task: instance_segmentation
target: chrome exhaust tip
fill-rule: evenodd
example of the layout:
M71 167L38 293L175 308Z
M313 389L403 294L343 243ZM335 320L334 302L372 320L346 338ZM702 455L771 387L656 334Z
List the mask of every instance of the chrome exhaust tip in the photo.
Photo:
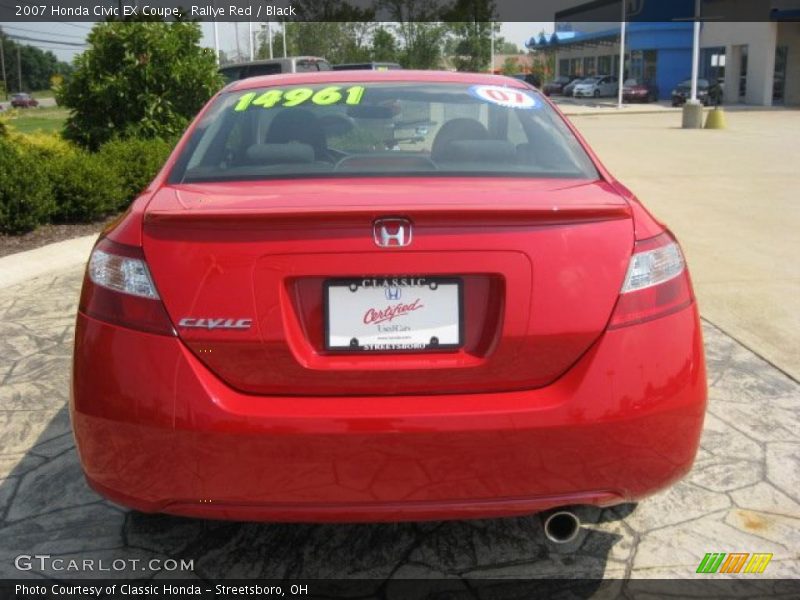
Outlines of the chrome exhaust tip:
M558 544L564 544L573 541L578 535L580 531L581 525L579 518L572 512L565 510L558 510L547 515L543 523L544 532L548 540Z

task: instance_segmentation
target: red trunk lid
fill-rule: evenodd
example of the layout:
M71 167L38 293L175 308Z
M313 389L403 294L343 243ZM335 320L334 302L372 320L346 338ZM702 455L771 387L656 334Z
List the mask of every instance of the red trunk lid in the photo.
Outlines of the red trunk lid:
M171 186L161 189L148 206L144 230L144 252L161 296L183 342L220 378L239 391L267 395L355 395L464 393L532 388L548 384L568 369L604 330L619 293L633 246L633 229L628 204L604 182L494 178L468 179L362 178ZM453 277L463 280L463 344L459 349L420 353L348 353L325 350L323 286L327 279L398 276ZM402 248L378 248L373 238L373 221L385 217L404 217L413 224L413 243ZM186 318L235 324L252 320L250 328L186 328L179 325Z

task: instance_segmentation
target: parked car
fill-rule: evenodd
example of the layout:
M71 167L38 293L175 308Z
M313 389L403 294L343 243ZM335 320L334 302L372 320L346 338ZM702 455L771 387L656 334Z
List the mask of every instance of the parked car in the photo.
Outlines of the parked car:
M618 92L618 79L614 76L596 76L585 79L574 87L573 92L574 97L592 97L596 98L608 96L612 96Z
M559 76L544 85L542 90L547 96L558 94L562 94L565 86L575 80L575 78L570 76Z
M541 79L539 75L531 73L520 73L512 76L516 79L523 81L536 88L541 88Z
M341 70L376 70L380 71L402 69L401 65L397 63L387 62L366 62L362 63L348 63L332 65L332 69L336 71Z
M628 102L653 102L658 100L659 96L659 90L657 85L653 82L649 80L643 80L631 78L624 81L623 86L623 101Z
M562 88L562 94L567 97L572 97L574 94L574 89L578 84L583 82L585 78L578 78L574 79Z
M70 410L80 461L90 486L114 502L142 511L241 520L294 521L387 521L511 516L574 505L610 505L632 502L671 485L689 471L698 448L707 396L701 326L686 264L675 237L607 170L544 95L513 78L469 72L367 71L249 77L218 92L188 128L165 167L119 221L105 230L90 254L77 315ZM570 508L545 517L545 532L557 543L575 538L579 523Z
M226 83L255 76L272 75L284 73L314 72L331 70L331 66L326 59L312 56L298 56L255 61L225 65L219 69Z
M698 79L697 86L697 98L704 106L708 106L712 104L718 105L722 102L723 92L722 86L717 82L710 82L706 79ZM691 79L688 79L678 84L675 89L672 90L671 97L673 107L683 105L691 96Z
M28 93L18 93L12 95L10 103L12 107L17 108L27 108L38 107L39 102Z

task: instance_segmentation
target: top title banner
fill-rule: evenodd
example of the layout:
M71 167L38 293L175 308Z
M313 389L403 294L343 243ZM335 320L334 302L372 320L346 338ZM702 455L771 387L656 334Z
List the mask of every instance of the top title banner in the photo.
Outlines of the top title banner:
M743 21L800 20L800 0L754 0L747 2L732 0L700 0L698 13L695 0L427 0L243 0L209 0L197 2L182 0L4 0L0 5L0 22L29 21L99 21L111 19L148 20L242 21L381 21L388 22L469 21L540 22L565 21L577 22L588 21L687 21L696 19L714 21Z

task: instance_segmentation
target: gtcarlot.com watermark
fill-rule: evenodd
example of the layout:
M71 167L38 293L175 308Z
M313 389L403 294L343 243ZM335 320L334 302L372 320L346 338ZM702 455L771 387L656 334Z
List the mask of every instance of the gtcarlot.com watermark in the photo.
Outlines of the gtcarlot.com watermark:
M166 559L154 558L146 560L132 558L107 560L86 558L82 559L67 559L44 554L35 555L18 555L14 561L15 568L21 571L83 572L88 573L151 571L190 572L194 570L194 559Z

